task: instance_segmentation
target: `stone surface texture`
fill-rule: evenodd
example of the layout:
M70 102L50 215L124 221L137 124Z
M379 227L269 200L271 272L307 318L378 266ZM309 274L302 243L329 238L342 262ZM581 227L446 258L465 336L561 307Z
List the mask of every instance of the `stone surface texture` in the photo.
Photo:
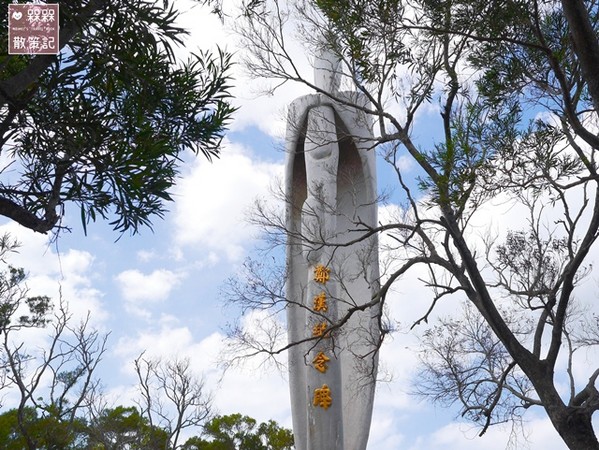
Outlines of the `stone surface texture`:
M339 62L328 52L323 52L315 61L315 84L322 92L297 98L289 107L286 138L287 161L286 166L287 224L289 232L287 248L288 278L287 282L288 314L288 334L290 342L297 343L289 352L291 398L296 450L365 450L371 422L377 363L376 350L379 337L379 307L375 306L359 310L360 306L370 303L379 286L377 236L359 240L366 228L377 226L375 154L373 149L371 123L360 109L347 104L367 106L367 102L356 92L339 92L340 80ZM330 279L322 284L314 280L314 270L320 265L330 270ZM327 356L326 371L317 370L314 361L320 353ZM315 310L314 298L323 293L326 297L326 310ZM323 324L330 330L317 337L315 329ZM345 322L341 328L334 327L340 321Z

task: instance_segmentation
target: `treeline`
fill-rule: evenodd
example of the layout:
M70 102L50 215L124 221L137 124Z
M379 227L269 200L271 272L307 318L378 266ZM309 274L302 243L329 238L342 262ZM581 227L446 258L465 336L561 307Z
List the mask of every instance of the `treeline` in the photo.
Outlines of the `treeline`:
M70 422L46 412L41 413L33 407L27 407L21 412L17 409L12 409L0 415L0 448L5 450L182 450L293 450L293 436L291 430L281 427L274 421L259 423L254 419L240 414L216 416L203 424L201 434L187 438L182 444L171 444L171 430L154 425L142 415L137 407L119 406L103 410L98 416L87 419L79 417Z

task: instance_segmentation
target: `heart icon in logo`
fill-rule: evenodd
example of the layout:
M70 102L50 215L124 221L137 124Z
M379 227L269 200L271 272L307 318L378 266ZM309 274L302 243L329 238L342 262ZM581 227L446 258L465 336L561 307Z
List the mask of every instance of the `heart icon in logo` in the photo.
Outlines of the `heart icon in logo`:
M22 12L18 11L14 11L12 15L12 18L16 20L20 20L21 19L23 15Z

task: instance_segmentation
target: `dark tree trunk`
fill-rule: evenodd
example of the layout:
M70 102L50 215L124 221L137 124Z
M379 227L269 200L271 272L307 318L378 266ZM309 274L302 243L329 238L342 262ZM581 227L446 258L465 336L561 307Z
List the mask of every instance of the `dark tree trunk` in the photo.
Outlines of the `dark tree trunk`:
M527 374L534 387L542 403L544 408L554 427L564 442L570 450L599 450L599 442L595 434L592 423L592 415L594 408L589 408L582 406L568 406L564 403L555 387L553 380L553 371L541 364Z
M593 429L590 415L586 410L581 411L578 408L568 407L562 416L552 421L556 429L570 450L599 450L599 443Z
M574 46L574 50L578 57L583 75L587 84L593 103L596 112L599 114L599 40L592 26L587 6L583 0L561 0L563 11L569 26L570 32Z

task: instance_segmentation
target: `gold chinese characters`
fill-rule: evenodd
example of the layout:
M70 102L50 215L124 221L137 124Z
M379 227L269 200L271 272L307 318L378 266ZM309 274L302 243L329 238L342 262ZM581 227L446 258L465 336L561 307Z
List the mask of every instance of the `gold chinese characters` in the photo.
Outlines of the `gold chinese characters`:
M327 364L329 360L330 362L330 358L325 355L321 350L316 356L313 361L313 365L315 369L322 373L326 373L328 369L328 365Z
M331 391L329 387L324 383L321 388L314 389L314 394L313 405L327 409L331 406L332 402Z
M322 337L325 335L327 327L327 323L325 322L319 322L313 326L313 337Z
M324 383L321 388L314 389L313 406L320 407L326 410L331 406L332 400L331 389ZM319 351L312 362L313 368L322 374L326 373L328 369L328 363L330 359L323 351ZM327 296L324 291L313 297L313 311L319 313L325 313L328 311ZM330 269L320 264L314 268L314 282L324 284L330 279ZM327 337L327 321L322 321L313 325L312 332L313 337Z
M314 280L318 283L325 284L330 278L330 269L320 264L314 268Z
M321 292L321 293L314 297L313 300L313 307L314 311L319 312L326 312L328 309L327 301L325 292Z

